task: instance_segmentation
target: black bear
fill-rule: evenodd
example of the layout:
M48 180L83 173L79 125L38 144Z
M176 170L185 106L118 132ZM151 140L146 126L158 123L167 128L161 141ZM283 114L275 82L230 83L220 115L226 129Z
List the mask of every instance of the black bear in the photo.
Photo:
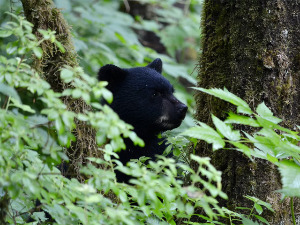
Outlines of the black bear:
M124 165L131 159L136 159L142 156L149 157L153 159L156 154L162 154L166 147L164 143L160 145L163 140L159 139L158 136L161 132L177 128L185 117L187 110L187 106L181 102L173 95L174 89L168 80L161 75L162 69L162 61L158 58L145 67L139 67L127 69L120 68L114 65L109 64L101 67L98 76L99 81L108 81L107 89L112 92L114 99L110 106L119 116L123 120L127 123L132 125L136 134L145 141L145 147L134 146L130 139L125 139L126 150L119 153L120 160ZM118 181L128 181L128 176L123 176L118 173L117 176Z

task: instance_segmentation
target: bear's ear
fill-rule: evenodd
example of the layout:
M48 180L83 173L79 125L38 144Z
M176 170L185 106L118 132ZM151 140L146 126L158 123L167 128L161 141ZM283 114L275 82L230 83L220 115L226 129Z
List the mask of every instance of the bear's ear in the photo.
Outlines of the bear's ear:
M115 84L114 83L122 81L125 77L126 76L126 72L122 69L114 65L108 64L102 67L101 67L98 73L98 80L101 81L106 81L110 84L109 85Z
M147 65L147 67L151 68L155 70L159 73L163 72L162 71L162 62L160 58L155 59L154 61Z

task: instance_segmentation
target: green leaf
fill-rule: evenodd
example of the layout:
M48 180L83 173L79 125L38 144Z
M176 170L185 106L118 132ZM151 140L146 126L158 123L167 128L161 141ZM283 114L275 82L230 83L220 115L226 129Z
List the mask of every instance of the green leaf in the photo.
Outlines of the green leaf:
M10 30L8 30L0 29L0 37L4 38L9 36L12 35L13 32Z
M280 171L283 188L283 189L279 191L283 193L287 196L294 197L300 197L300 166L295 163L295 162L287 160L286 160L279 162L279 171Z
M62 94L64 96L68 96L72 95L72 93L73 89L65 89Z
M277 124L281 122L282 120L278 118L273 116L273 114L269 108L264 104L264 102L260 104L259 104L257 108L256 109L256 113L257 111L258 115L267 120L272 122L273 123Z
M48 40L48 38L49 40L51 36L49 32L50 32L48 29L48 31L40 29L38 29L39 33L41 33L43 35L44 39Z
M83 121L88 121L89 119L89 118L86 114L78 113L77 115L77 119Z
M294 144L283 138L274 131L270 129L262 129L256 134L260 134L255 137L255 139L259 142L255 144L255 145L267 153L278 158L284 158L290 156L298 157L300 154L300 147ZM273 151L273 154L269 153Z
M247 196L249 195L245 196L244 197L252 201L257 204L260 204L258 205L264 206L269 210L273 212L275 211L273 210L271 204L261 200L260 199L253 196Z
M115 36L122 42L120 43L126 44L127 43L126 39L120 34L121 33L115 32Z
M103 96L105 100L109 103L111 103L113 100L113 96L111 92L105 88L103 88L102 91Z
M240 140L240 132L238 131L234 131L230 126L226 124L222 121L213 115L212 114L212 119L214 124L219 132L228 139L232 141L236 141Z
M222 210L228 215L233 216L239 218L243 217L241 215L241 214L238 213L230 210L224 207L222 207ZM247 208L246 208L247 210L249 209ZM238 208L237 206L236 209Z
M10 12L4 12L14 18L16 20L21 20L19 19L24 17L19 17L15 14Z
M201 140L203 140L213 145L213 150L216 150L224 147L225 145L225 143L220 135L213 129L207 125L203 123L199 122L200 126L194 127L188 129L182 133L180 134L182 135L194 138Z
M254 203L254 207L258 214L261 214L263 211L262 207L260 205L256 203Z
M259 225L259 223L251 221L250 219L246 218L243 217L242 219L243 225Z
M63 134L65 132L65 128L64 123L63 123L61 118L60 117L55 120L55 125L56 129L58 132L58 134Z
M71 82L73 79L73 71L64 68L63 70L62 68L61 75L61 79L62 79L67 83Z
M81 96L84 101L89 104L90 102L90 97L89 93L84 92L80 92L83 94Z
M9 96L15 99L15 101L16 101L21 104L22 103L20 98L17 92L14 88L7 85L3 83L0 83L0 93L5 94L3 95Z
M188 215L192 215L194 212L194 207L189 203L187 203L186 206L186 211Z
M76 214L76 215L80 220L83 224L87 224L86 212L85 212L84 208L79 207L74 205L75 204L69 203L71 204L67 204L66 206L72 213Z
M32 126L35 126L49 123L49 121L47 117L40 115L34 114L36 115L30 116L27 118L28 123Z
M34 46L33 51L37 58L40 58L38 59L42 58L43 52L41 48L39 47L35 47Z
M58 48L59 48L62 53L65 53L65 48L64 47L59 41L55 40L54 42Z
M48 219L50 219L45 216L45 212L35 212L32 214L32 218L38 220L42 221L43 222L44 222Z
M28 105L21 104L19 101L13 98L11 98L11 101L14 103L10 105L12 105L23 110L24 111L31 113L35 113L35 110L34 110Z
M18 50L18 46L19 42L17 41L13 42L9 42L6 47L6 52L10 55L16 53Z
M237 146L237 150L242 152L246 155L252 160L251 156L253 156L251 155L255 156L253 150L247 146L241 143L237 142L230 141L229 143L235 146L236 148Z
M195 89L206 93L217 97L228 102L237 106L237 112L239 113L250 114L248 115L253 114L248 104L243 100L230 92L225 88L223 89L225 90L214 88L210 89L198 88L193 88Z
M76 99L81 97L82 93L83 92L79 89L76 89L72 90L72 97Z
M230 123L246 125L254 127L260 127L260 124L254 119L246 116L240 115L235 114L231 112L228 113L229 115L226 120L225 123Z
M173 150L173 152L174 156L178 156L176 157L180 156L181 152L180 149L176 148ZM173 147L171 146L170 146L171 148Z
M268 221L264 218L258 215L254 215L257 219L266 224L270 225Z
M278 160L277 158L272 156L269 154L267 154L267 160L273 163L274 164L275 164L279 161Z

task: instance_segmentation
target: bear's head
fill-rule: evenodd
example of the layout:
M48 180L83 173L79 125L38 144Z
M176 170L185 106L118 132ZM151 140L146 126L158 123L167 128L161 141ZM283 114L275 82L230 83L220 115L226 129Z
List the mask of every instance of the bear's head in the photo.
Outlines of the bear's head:
M114 99L110 106L119 116L123 120L133 126L136 133L142 138L147 138L148 135L156 135L160 132L173 129L180 125L186 114L187 106L181 102L173 95L174 89L168 80L161 75L162 69L162 63L161 59L156 59L145 67L139 67L127 69L123 69L113 65L106 65L101 68L98 74L99 81L108 81L107 88L112 92Z

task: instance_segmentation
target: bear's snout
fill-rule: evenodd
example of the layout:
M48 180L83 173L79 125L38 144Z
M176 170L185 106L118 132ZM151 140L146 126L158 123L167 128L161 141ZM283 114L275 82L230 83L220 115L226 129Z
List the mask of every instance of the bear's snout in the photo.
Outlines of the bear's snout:
M179 118L182 120L185 118L188 107L184 104L182 103L181 102L179 106L178 106L177 110L179 114Z

